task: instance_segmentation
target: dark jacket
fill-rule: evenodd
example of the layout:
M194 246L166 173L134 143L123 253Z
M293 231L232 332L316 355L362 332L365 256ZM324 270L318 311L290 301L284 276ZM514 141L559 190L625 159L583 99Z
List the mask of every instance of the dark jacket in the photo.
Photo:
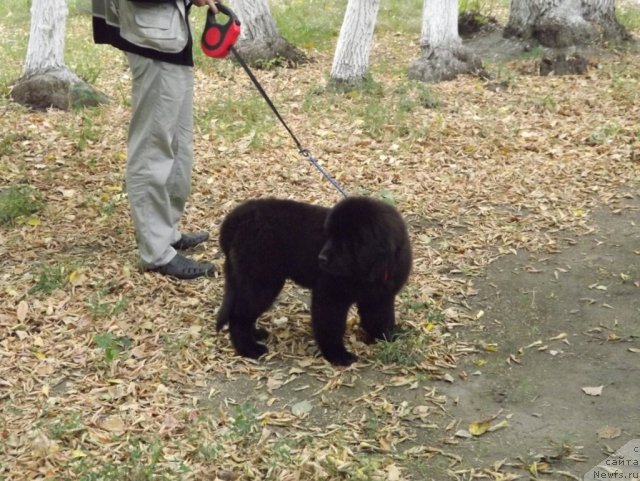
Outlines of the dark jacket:
M189 37L186 46L181 52L175 53L168 53L135 45L121 37L119 28L108 24L104 19L94 15L93 18L93 36L95 44L108 44L123 51L137 54L146 57L174 64L189 66L193 66L193 40L189 24ZM164 0L135 0L143 3L160 3ZM188 15L191 5L187 4L187 15Z

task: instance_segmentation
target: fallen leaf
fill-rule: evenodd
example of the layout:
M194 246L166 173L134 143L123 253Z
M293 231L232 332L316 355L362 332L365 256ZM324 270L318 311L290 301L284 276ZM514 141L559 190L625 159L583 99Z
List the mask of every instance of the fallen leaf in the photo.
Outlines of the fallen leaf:
M189 335L194 339L199 337L202 330L202 326L200 325L193 325L189 327Z
M548 339L549 341L560 340L564 339L567 337L567 333L560 333L562 334L558 334L558 335Z
M394 464L390 464L392 465L387 466L387 481L399 481L401 478L401 472L399 468Z
M20 301L17 307L16 313L17 317L20 322L24 322L26 318L27 314L29 310L29 307L26 301L22 300L23 301Z
M470 433L474 436L480 436L486 433L490 427L490 421L486 420L485 421L475 422L470 424L468 429Z
M583 387L582 389L587 395L594 396L599 396L603 393L602 392L604 386L600 386L596 387Z
M125 424L123 420L120 416L115 415L111 416L108 416L102 419L98 423L99 427L107 431L112 432L121 432L125 431Z
M80 450L73 450L71 453L71 458L74 459L82 458L87 456L87 454Z
M79 286L83 284L86 279L86 276L79 270L73 270L69 275L69 282L74 286Z
M486 352L497 352L498 350L498 344L496 343L484 343L483 342L482 347Z
M497 430L505 428L509 426L509 424L507 420L504 420L500 422L489 427L488 431L491 432L497 431Z
M612 426L602 426L597 432L598 437L602 439L614 439L620 436L622 432L621 428Z
M307 414L313 409L313 406L309 401L305 400L297 403L292 406L292 412L295 416L300 417L301 417Z

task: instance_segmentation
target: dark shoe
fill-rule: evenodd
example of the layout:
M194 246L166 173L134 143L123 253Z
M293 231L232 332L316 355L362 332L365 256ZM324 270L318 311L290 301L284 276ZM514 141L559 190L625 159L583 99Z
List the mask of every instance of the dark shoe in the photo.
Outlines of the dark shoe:
M203 276L211 276L215 273L215 269L212 264L205 262L198 262L183 255L178 253L169 263L161 266L153 267L147 270L151 272L155 272L180 279L192 279Z
M201 231L201 232L188 233L182 234L180 239L171 245L176 249L179 250L186 250L194 247L208 240L209 236L208 232Z

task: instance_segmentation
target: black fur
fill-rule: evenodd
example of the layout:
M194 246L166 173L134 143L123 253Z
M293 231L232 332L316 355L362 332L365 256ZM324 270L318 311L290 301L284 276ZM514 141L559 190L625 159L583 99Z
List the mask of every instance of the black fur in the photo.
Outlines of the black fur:
M314 337L324 357L333 364L349 365L356 357L346 349L343 340L350 305L357 304L361 326L370 340L388 338L395 324L394 301L396 295L406 282L411 268L411 248L406 226L398 212L387 203L364 197L348 197L332 209L281 199L262 199L250 200L234 209L224 220L220 232L220 245L226 257L224 268L225 294L216 324L219 331L228 323L232 344L238 354L256 359L267 352L267 346L256 341L267 338L267 331L255 327L256 319L271 306L287 279L312 290L311 312Z

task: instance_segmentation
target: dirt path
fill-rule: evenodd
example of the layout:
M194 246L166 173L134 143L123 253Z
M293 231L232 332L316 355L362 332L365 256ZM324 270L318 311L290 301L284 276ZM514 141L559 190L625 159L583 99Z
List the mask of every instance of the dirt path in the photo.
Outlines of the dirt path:
M640 200L628 199L617 211L603 209L593 214L597 232L583 238L565 240L566 249L557 254L534 255L523 253L502 258L490 267L485 277L475 283L480 295L470 303L471 312L485 311L475 328L465 331L463 337L493 349L469 357L459 368L470 374L468 382L455 383L445 392L460 401L448 412L463 425L501 413L495 422L508 418L508 427L461 443L457 451L469 465L485 465L506 458L512 461L519 456L525 462L548 461L552 470L569 472L580 478L609 453L635 438L640 438L640 382ZM586 395L584 387L602 387L601 396Z
M473 321L451 331L461 346L469 345L469 355L461 357L456 367L442 380L409 369L385 371L382 365L362 365L355 371L335 372L323 364L299 370L287 362L270 361L269 377L258 383L245 377L215 380L216 394L210 400L215 410L224 407L229 392L237 402L248 401L260 411L287 413L302 409L307 414L290 425L289 436L320 435L325 441L313 441L314 451L329 453L349 444L353 450L341 479L388 479L430 481L485 479L496 480L529 479L529 474L537 470L540 480L583 479L584 474L624 444L640 436L640 382L640 196L636 194L613 210L604 208L592 214L594 233L580 238L567 234L556 243L564 246L558 253L534 255L527 252L501 258L491 265L484 276L473 279L478 294L452 307ZM483 430L481 421L498 428L473 437L468 431ZM582 388L596 388L600 395L588 395ZM395 466L400 466L401 477L396 477Z

